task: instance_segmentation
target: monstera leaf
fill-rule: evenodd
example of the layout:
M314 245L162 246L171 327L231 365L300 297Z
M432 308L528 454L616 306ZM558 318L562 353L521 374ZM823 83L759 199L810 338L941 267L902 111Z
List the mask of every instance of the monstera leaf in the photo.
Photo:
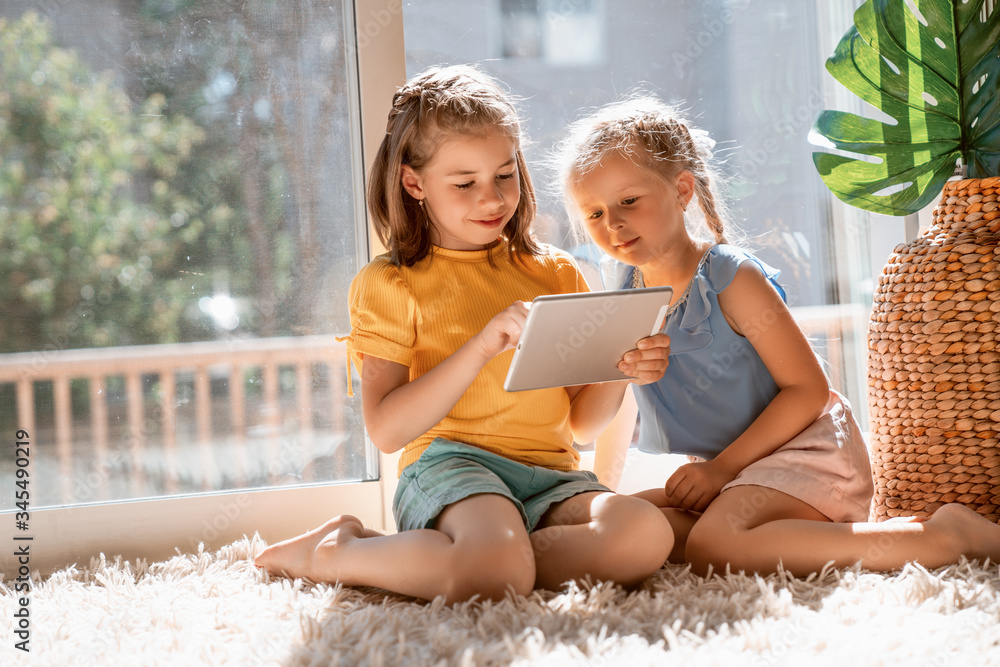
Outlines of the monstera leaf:
M814 152L814 162L826 185L840 200L862 209L892 215L903 215L920 210L938 196L946 180L954 173L957 159L961 157L970 178L1000 175L1000 8L991 0L868 0L854 13L855 26L846 33L825 65L837 80L868 103L895 119L892 124L838 111L822 111L812 129L827 140L826 144L854 156Z

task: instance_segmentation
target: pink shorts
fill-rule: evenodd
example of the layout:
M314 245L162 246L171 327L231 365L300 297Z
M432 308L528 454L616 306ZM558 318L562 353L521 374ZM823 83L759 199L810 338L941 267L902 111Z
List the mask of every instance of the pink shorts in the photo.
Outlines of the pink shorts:
M838 393L831 390L830 399L823 415L799 434L770 455L748 466L731 482L722 488L722 492L739 485L755 485L773 489L802 500L835 522L867 522L874 490L873 477L868 449L847 400Z

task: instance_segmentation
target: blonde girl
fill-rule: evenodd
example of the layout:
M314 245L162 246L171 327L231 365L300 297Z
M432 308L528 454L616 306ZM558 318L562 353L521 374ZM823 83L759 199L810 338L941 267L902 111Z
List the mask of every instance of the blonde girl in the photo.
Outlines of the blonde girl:
M308 533L266 549L256 562L271 572L350 585L367 585L425 599L443 596L449 602L527 593L535 587L556 588L568 580L589 577L626 584L637 583L661 567L673 543L669 525L659 510L641 499L613 494L592 473L580 471L572 437L589 442L608 420L593 420L594 405L620 402L627 382L516 393L503 392L502 383L527 314L527 303L540 294L582 291L588 287L571 257L534 240L529 231L535 213L534 194L521 149L520 126L514 106L496 82L474 68L459 66L428 71L414 78L395 94L384 139L371 171L368 201L376 230L389 251L366 266L354 279L349 295L352 329L348 348L361 368L363 416L372 442L386 454L402 450L394 512L399 533L384 536L365 529L357 518L343 515ZM666 336L653 336L626 355L620 367L637 382L656 381L666 368Z
M674 287L673 301L663 332L670 336L670 363L661 381L634 388L635 402L627 401L612 430L599 440L597 472L614 487L639 411L641 450L687 454L695 460L678 468L661 487L637 494L662 508L677 536L671 558L690 561L698 571L733 569L772 573L780 566L798 575L817 571L830 561L841 567L860 561L867 568L885 571L915 559L929 568L953 562L961 555L1000 557L1000 528L960 504L944 506L927 522L903 521L868 524L867 519L873 488L868 452L847 401L831 389L818 359L786 307L777 272L750 253L728 244L726 218L719 205L704 141L674 109L652 98L638 98L609 106L576 123L560 152L567 202L589 237L608 255L603 267L606 287L614 289L666 285ZM701 212L708 238L689 230L686 212L696 203Z

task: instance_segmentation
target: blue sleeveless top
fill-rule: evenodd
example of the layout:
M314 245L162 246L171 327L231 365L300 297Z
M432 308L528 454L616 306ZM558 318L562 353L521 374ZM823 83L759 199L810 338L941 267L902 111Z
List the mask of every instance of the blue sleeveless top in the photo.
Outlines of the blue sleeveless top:
M743 433L777 394L778 387L750 342L733 331L720 310L717 295L731 283L739 266L748 260L765 275L784 300L787 296L776 280L779 272L745 251L726 245L716 245L706 252L686 290L668 313L663 332L671 337L669 365L663 378L657 383L633 387L640 414L639 449L646 452L687 454L712 459ZM634 268L606 258L600 267L607 289L627 289L632 287ZM771 323L763 313L759 325L762 329Z

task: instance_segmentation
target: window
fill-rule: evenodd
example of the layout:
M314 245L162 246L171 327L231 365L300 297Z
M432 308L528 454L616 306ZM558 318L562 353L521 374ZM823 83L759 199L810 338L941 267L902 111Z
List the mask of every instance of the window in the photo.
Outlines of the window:
M350 329L346 305L349 282L370 256L363 193L361 99L401 84L402 68L383 65L359 87L355 6L372 15L371 2L289 3L15 0L0 8L0 275L0 304L7 315L0 324L0 432L27 431L31 443L30 476L32 526L52 542L44 555L56 565L125 543L133 556L154 555L280 526L268 539L295 534L333 515L329 499L341 488L351 491L339 510L360 513L381 527L383 505L378 477L379 460L364 436L359 399L346 396L348 369L343 345L334 338ZM14 452L3 448L0 486L13 490ZM14 493L0 494L0 512L15 509ZM373 45L394 36L379 23L381 35L365 34ZM285 491L298 493L296 502L274 502Z
M271 541L299 533L338 513L352 513L383 527L393 479L365 482L394 467L365 443L357 400L345 396L346 363L333 336L346 330L345 289L376 243L367 233L362 196L363 159L375 153L391 95L407 76L435 63L478 62L521 95L531 144L527 154L540 195L539 237L588 258L589 249L573 246L560 203L546 193L552 177L541 160L572 118L638 86L681 104L719 143L734 212L762 257L783 270L791 304L828 360L835 384L849 396L864 424L864 333L875 273L900 235L881 222L868 231L871 216L833 201L813 169L806 134L819 109L857 104L823 72L823 64L861 0L751 3L747 0L544 0L295 2L291 3L9 0L0 9L0 248L0 433L31 432L32 529L45 538L31 563L40 570L108 552L148 558L223 543L259 529ZM14 509L14 495L0 492L0 513ZM5 476L13 455L0 448Z
M560 65L575 66L600 63L604 58L604 5L596 0L501 0L499 7L501 22L502 58L507 59L543 59L548 65Z
M503 47L502 54L504 58L538 58L542 52L542 23L537 0L502 0L500 4L501 15L503 23L502 36Z
M432 0L404 4L408 75L434 64L476 62L502 80L519 96L531 143L526 155L541 198L537 230L541 239L572 250L583 261L594 256L590 248L574 248L562 204L550 196L553 174L546 170L544 156L569 123L586 111L638 88L680 106L717 141L715 152L728 180L727 199L750 244L765 261L781 269L790 304L828 364L833 383L849 397L863 423L866 412L863 370L867 313L873 288L872 263L877 271L884 262L885 253L869 264L868 215L847 209L832 197L813 168L807 134L818 112L841 99L836 83L826 74L822 64L849 25L858 0L753 3L748 0L635 0L612 4L594 0L538 2L506 0L478 3L475 12L458 0ZM555 48L548 41L558 26L566 27Z

